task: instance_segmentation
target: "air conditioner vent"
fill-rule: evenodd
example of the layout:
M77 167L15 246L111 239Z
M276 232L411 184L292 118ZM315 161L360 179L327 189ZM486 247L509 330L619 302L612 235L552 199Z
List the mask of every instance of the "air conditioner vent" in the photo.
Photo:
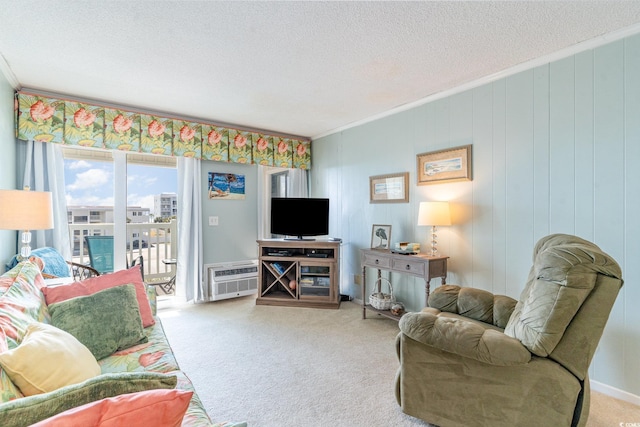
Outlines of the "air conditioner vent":
M244 296L257 293L258 260L246 260L248 261L231 262L205 265L205 270L209 292L209 300L212 301L237 297Z

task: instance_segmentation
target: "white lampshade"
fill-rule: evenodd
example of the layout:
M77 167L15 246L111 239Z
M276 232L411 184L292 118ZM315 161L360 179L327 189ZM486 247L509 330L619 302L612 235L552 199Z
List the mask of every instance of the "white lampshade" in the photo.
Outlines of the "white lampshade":
M52 196L50 192L29 191L27 186L24 190L0 190L0 229L17 230L22 230L21 237L22 246L20 250L20 256L24 259L28 259L31 253L31 234L29 230L40 230L53 228Z
M435 226L446 226L451 225L451 219L449 206L449 202L421 202L419 206L418 225Z
M50 192L46 192L22 190L0 190L0 229L15 230L34 230L49 229L53 228L52 196Z

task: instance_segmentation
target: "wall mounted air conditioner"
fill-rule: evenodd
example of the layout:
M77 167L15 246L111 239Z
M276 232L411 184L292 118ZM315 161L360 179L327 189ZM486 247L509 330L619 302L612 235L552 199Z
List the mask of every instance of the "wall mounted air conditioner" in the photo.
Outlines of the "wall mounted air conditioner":
M246 260L248 261L228 262L224 263L208 264L204 265L209 295L209 300L212 301L245 296L257 293L258 283L258 260Z

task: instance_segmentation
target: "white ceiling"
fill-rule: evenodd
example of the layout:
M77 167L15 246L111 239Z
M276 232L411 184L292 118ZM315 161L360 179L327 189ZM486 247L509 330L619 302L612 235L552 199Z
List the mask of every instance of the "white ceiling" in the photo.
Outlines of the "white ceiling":
M29 89L175 116L313 138L335 131L487 76L580 43L613 32L639 32L640 1L557 1L343 2L289 2L0 0L0 69L17 88Z

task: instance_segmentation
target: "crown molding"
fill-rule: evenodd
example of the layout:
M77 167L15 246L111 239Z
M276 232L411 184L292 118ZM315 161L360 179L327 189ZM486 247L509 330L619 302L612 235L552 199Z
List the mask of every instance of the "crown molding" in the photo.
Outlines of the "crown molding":
M18 80L3 56L0 53L0 72L7 80L11 86L15 90L20 90L20 84Z

